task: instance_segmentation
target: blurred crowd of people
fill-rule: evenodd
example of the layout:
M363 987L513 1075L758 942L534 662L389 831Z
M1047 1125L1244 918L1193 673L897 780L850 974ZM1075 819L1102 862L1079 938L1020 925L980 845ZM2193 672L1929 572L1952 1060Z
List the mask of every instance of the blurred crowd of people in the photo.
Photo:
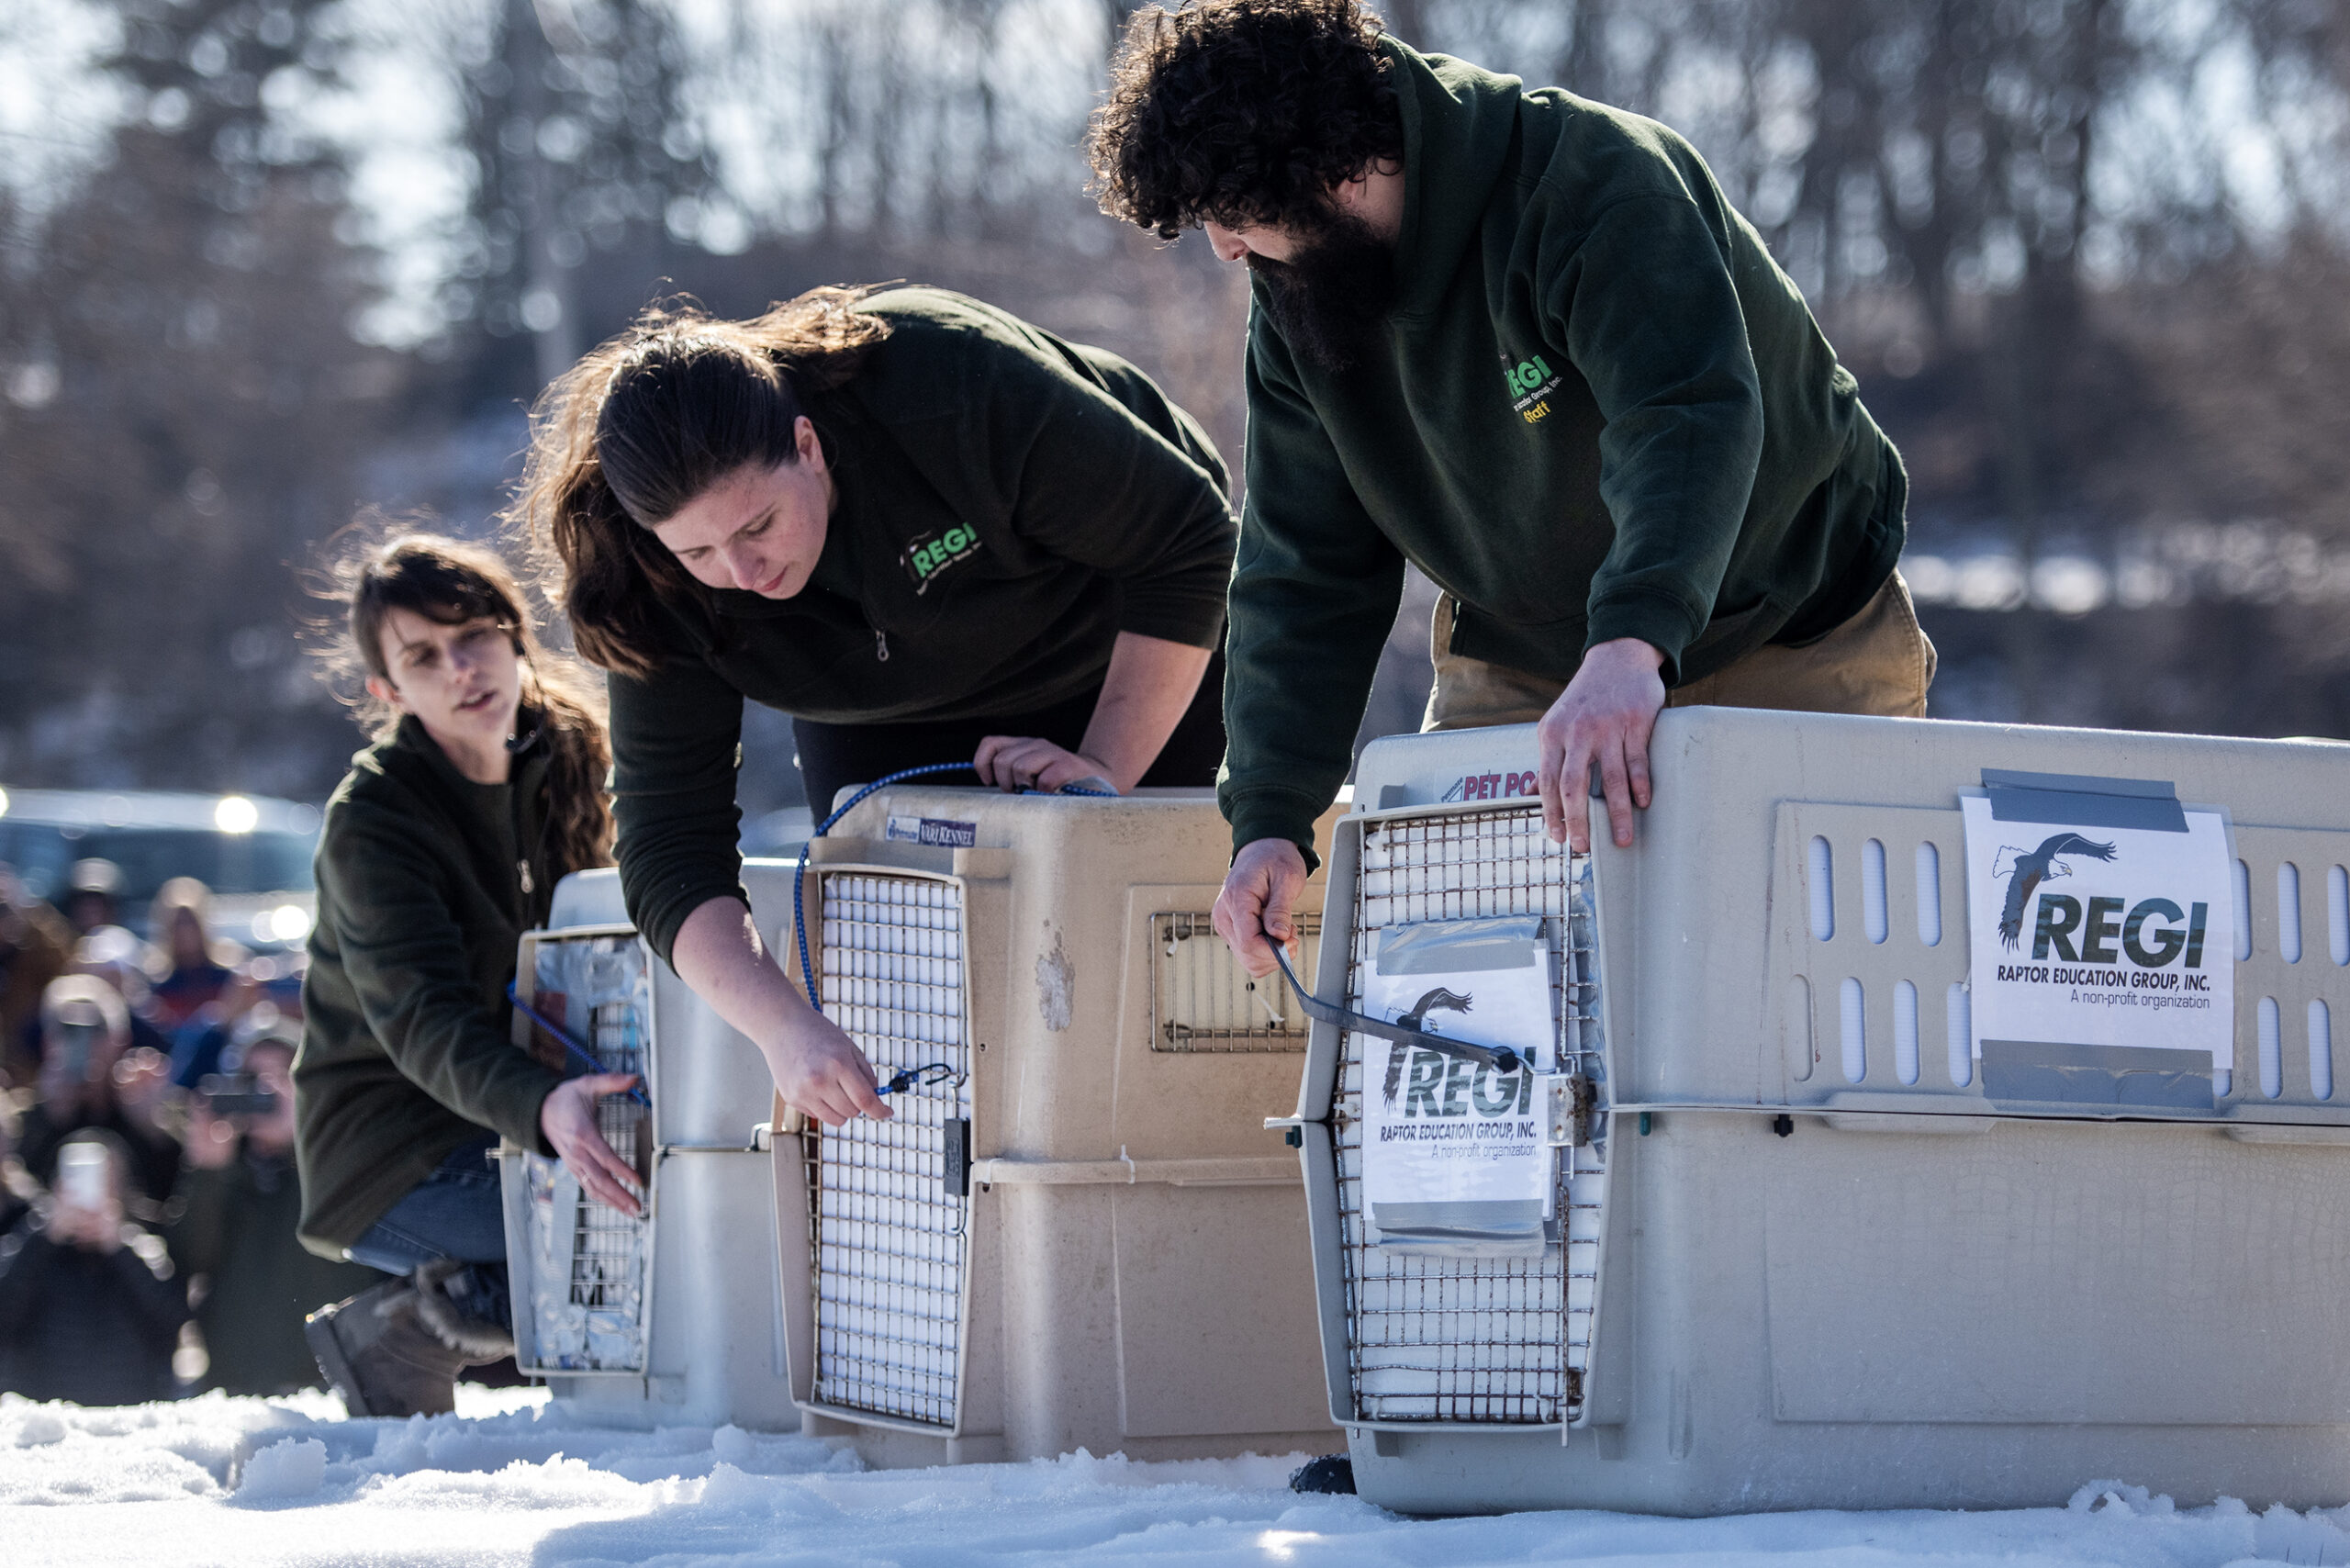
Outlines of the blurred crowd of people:
M300 1041L302 953L252 955L210 930L208 890L192 878L165 882L151 903L144 939L122 924L119 870L102 859L77 864L62 911L28 895L11 869L0 864L0 1391L90 1405L138 1403L207 1390L273 1395L321 1383L301 1327L306 1313L380 1282L375 1271L315 1257L301 1247L291 1069Z

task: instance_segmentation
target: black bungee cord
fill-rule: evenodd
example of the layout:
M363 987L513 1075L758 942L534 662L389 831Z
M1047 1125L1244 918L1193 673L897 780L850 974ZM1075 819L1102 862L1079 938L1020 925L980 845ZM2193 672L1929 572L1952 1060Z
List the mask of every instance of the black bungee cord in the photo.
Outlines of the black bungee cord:
M1524 1056L1514 1047L1488 1046L1437 1035L1419 1029L1379 1020L1337 1004L1322 1001L1306 989L1292 967L1282 944L1266 932L1282 974L1309 1016L1346 1031L1367 1034L1488 1067L1504 1075L1515 1073L1527 1064Z

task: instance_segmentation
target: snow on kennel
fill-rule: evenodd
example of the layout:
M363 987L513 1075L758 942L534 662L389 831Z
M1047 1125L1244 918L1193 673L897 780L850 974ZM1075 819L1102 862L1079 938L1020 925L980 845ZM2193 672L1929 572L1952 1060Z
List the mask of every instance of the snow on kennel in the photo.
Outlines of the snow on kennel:
M1549 1007L1529 1045L1541 1085L1538 1205L1430 1207L1382 1132L1417 1092L1430 1115L1455 1081L1464 1111L1504 1104L1493 1081L1350 1030L1313 1025L1295 1117L1307 1183L1329 1419L1345 1429L1362 1495L1415 1513L1588 1506L1693 1514L1772 1508L2047 1506L2097 1477L2122 1476L2180 1499L2325 1504L2350 1495L2350 1246L2331 1216L2350 1211L2350 1089L2336 1094L2333 1025L2350 1006L2350 758L2343 746L1692 708L1662 714L1652 743L1655 796L1632 847L1572 857L1541 833L1531 726L1389 738L1369 749L1331 850L1316 992L1356 1007L1521 979ZM1502 1026L1466 1002L1442 1026L1466 1039ZM1416 969L1409 953L1450 944L1456 957Z
M935 1079L891 1099L894 1120L804 1128L777 1140L774 1172L788 1360L810 1431L845 1438L875 1463L929 1463L1050 1456L1079 1448L1153 1458L1334 1447L1323 1405L1313 1281L1296 1159L1262 1124L1292 1101L1305 1021L1278 979L1253 989L1208 920L1229 856L1228 831L1206 791L1149 791L1114 801L901 786L875 794L809 848L805 889L811 954L825 1008L886 1074L912 1068Z

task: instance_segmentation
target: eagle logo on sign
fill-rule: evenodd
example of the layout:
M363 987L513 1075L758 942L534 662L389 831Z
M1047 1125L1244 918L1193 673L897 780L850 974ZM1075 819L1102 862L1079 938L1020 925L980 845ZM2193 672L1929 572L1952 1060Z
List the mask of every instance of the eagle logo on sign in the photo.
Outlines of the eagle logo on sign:
M2031 897L2042 881L2072 876L2071 865L2058 857L2072 855L2109 862L2116 857L2113 843L2097 843L2070 831L2048 837L2031 852L2012 846L2000 846L1994 858L1993 876L2010 879L1998 927L2003 944L2011 950L2019 946L2022 923Z
M1405 1028L1433 1032L1427 1022L1427 1015L1433 1011L1445 1010L1467 1013L1472 1010L1472 995L1453 992L1449 988L1438 987L1424 993L1413 1008L1397 1017L1394 1022ZM1384 1082L1385 1103L1392 1107L1399 1091L1410 1046L1399 1041L1392 1044Z

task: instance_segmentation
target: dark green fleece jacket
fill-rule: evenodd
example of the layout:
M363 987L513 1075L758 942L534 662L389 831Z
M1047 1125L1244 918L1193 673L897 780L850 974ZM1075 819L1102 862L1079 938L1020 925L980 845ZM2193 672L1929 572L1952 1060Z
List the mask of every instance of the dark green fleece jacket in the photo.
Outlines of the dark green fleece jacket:
M317 910L304 988L304 1036L295 1067L302 1241L315 1252L337 1258L460 1143L491 1129L521 1147L552 1155L537 1126L541 1102L561 1079L510 1042L506 987L515 975L520 933L544 921L555 879L544 841L547 743L541 739L516 757L510 782L488 787L467 780L412 716L386 741L362 750L330 801L316 860Z
M1108 353L1064 342L988 305L941 290L906 287L876 296L859 307L893 328L847 385L805 400L824 445L837 496L823 550L808 587L786 601L733 590L710 592L702 622L668 619L675 649L647 678L610 678L619 858L631 919L665 959L685 917L712 897L740 896L735 781L743 701L747 698L796 716L845 724L1023 713L1076 697L1101 683L1119 632L1212 647L1220 634L1235 533L1224 465L1203 430L1138 370Z
M1686 142L1661 124L1556 91L1387 41L1405 143L1396 304L1371 355L1339 374L1294 354L1259 301L1249 326L1247 496L1230 609L1225 716L1230 742L1219 796L1237 844L1280 836L1310 846L1311 824L1340 784L1408 558L1458 601L1450 652L1565 680L1592 644L1636 636L1662 649L1668 687L1708 674L1765 643L1812 640L1850 618L1889 575L1902 543L1904 483L1897 455L1868 416L1797 291Z

